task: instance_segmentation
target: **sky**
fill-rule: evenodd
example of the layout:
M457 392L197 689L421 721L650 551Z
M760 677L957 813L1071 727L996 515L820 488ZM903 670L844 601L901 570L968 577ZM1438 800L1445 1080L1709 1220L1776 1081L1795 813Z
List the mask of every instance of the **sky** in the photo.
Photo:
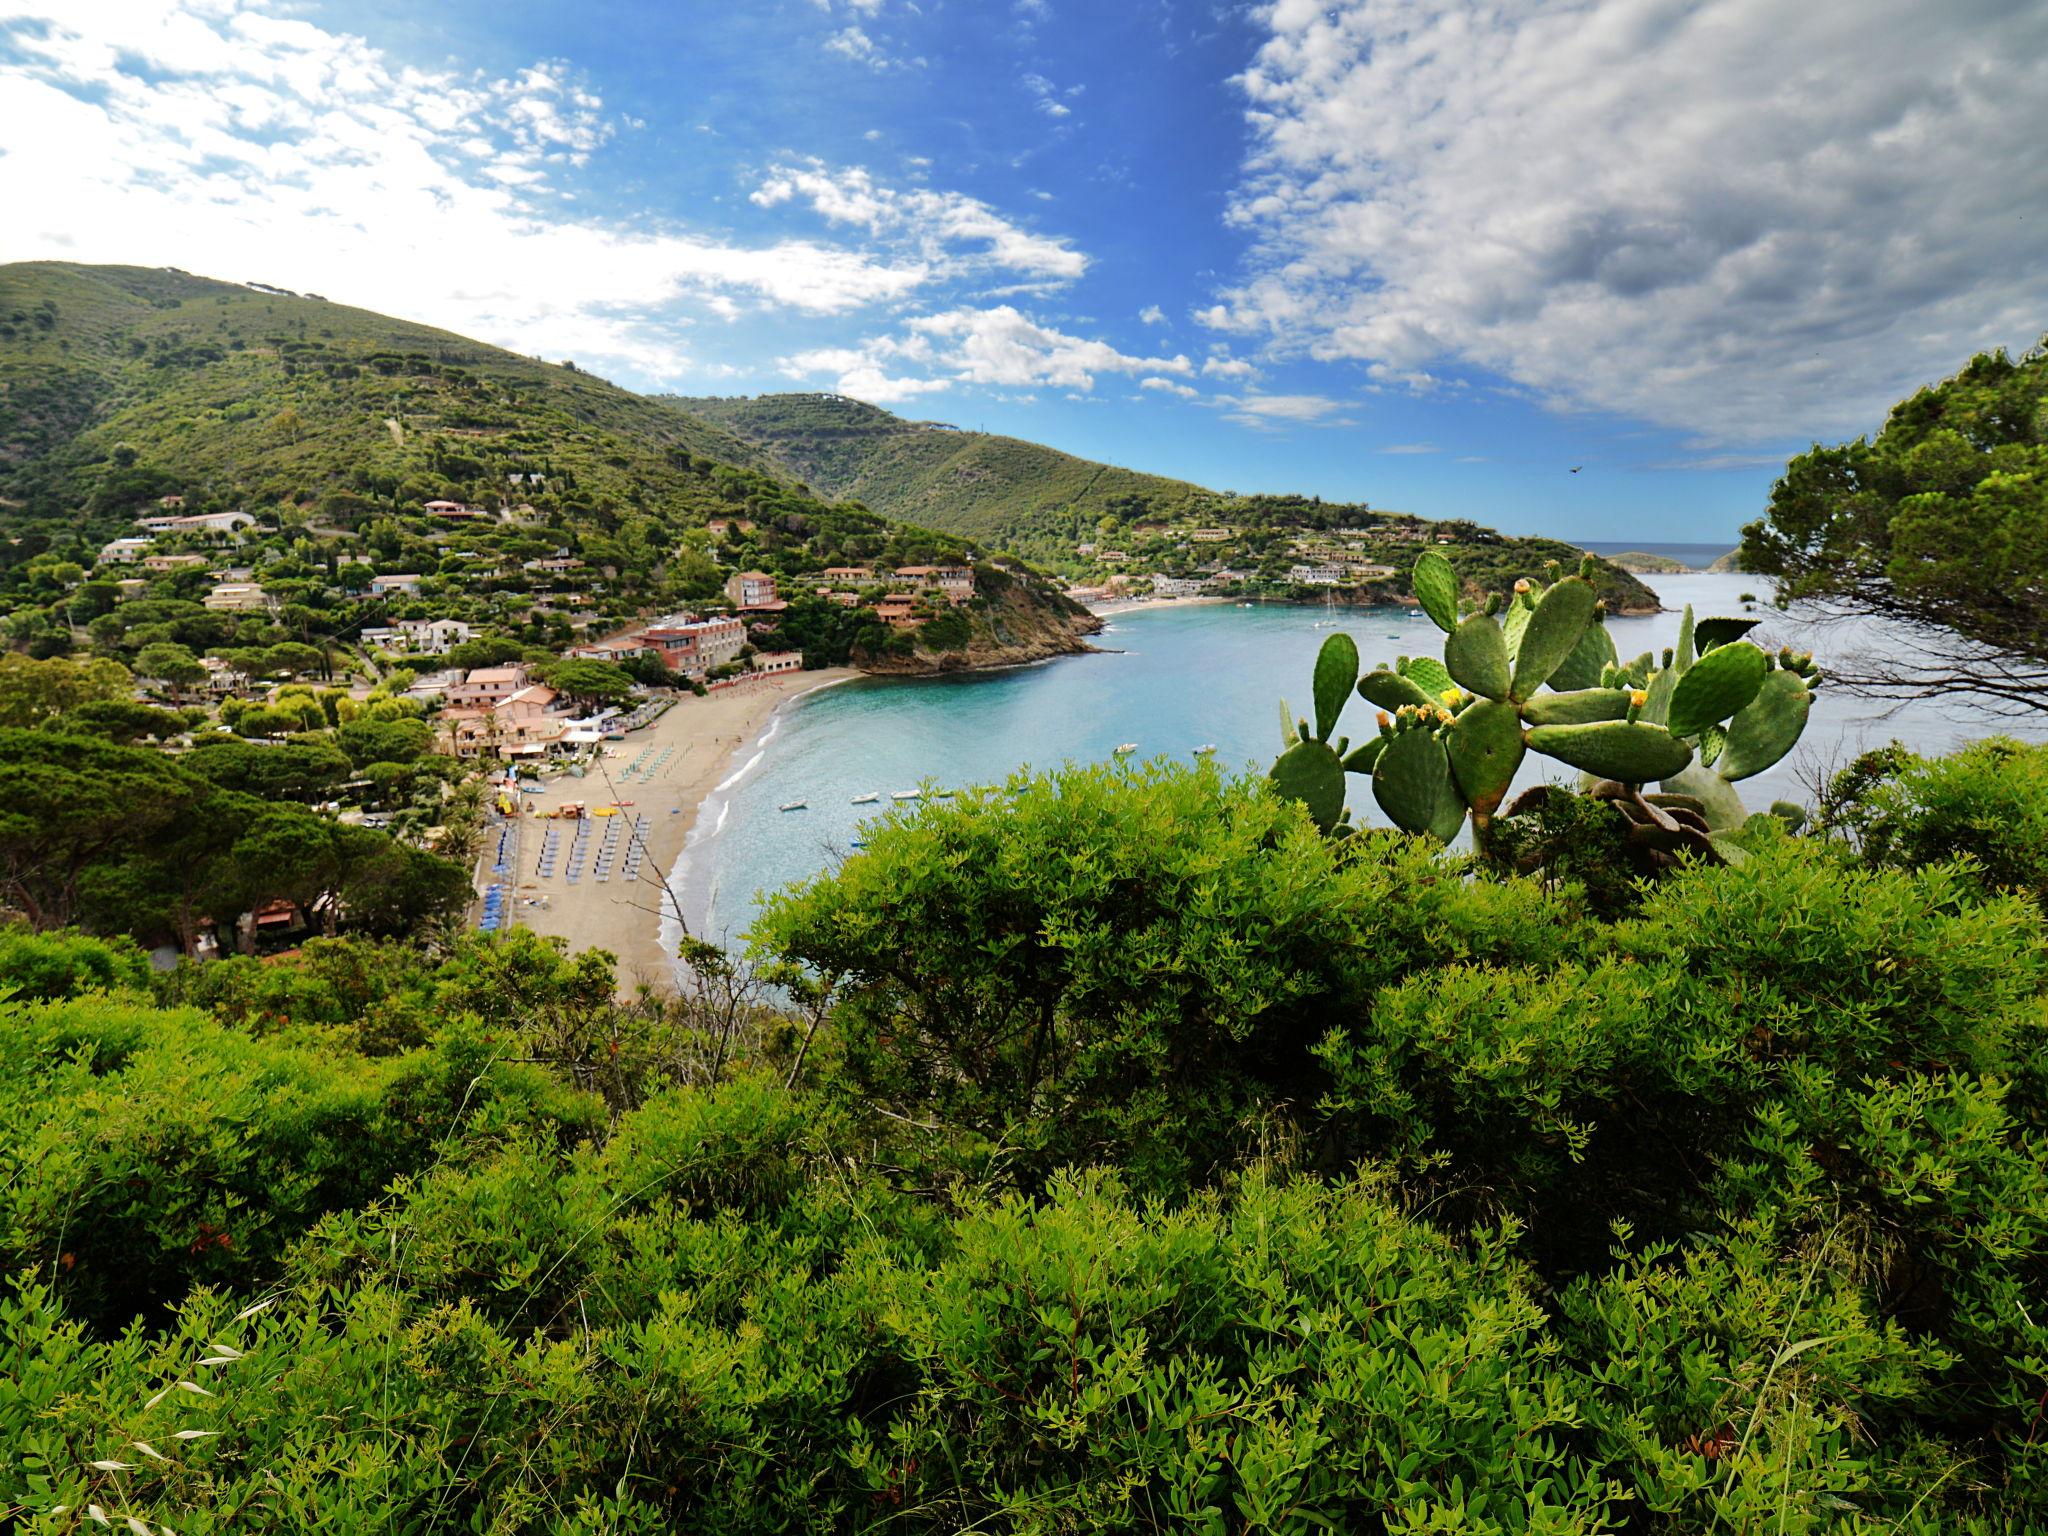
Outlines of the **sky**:
M1584 540L1725 542L1758 513L1789 453L1879 428L1890 404L1989 348L2025 349L2048 332L2048 4L2025 0L1291 0L1253 4L1163 0L0 0L0 257L162 265L309 292L579 365L635 389L700 395L834 389L915 417L1010 434L1226 490L1293 492Z

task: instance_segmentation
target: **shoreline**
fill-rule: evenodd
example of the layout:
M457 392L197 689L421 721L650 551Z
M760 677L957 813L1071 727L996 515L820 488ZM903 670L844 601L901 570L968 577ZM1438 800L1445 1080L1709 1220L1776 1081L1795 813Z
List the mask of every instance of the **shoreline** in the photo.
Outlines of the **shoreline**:
M734 763L772 724L784 704L862 675L849 667L765 677L748 686L680 700L651 725L605 747L605 753L584 777L557 777L540 793L521 798L540 813L579 799L590 810L615 803L622 808L621 849L631 837L636 815L649 818L638 881L625 880L622 858L607 882L594 879L594 859L575 885L567 882L568 851L578 825L588 825L594 850L609 818L591 816L586 823L524 815L516 880L516 920L536 933L565 939L572 953L596 947L614 954L622 997L642 989L674 992L675 903L682 898L676 871L708 799L735 780ZM562 853L553 876L542 880L537 874L538 852L548 828L559 831Z

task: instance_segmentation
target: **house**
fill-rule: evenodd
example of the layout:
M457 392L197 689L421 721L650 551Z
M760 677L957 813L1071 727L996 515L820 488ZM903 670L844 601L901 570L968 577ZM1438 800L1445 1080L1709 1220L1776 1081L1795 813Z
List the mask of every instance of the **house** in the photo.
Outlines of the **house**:
M188 553L184 554L164 554L147 556L142 562L145 568L153 572L164 573L182 569L200 568L206 566L208 562L204 556Z
M551 688L541 684L529 684L489 703L452 706L443 713L443 740L451 754L461 759L493 754L502 757L538 757L562 746L574 709Z
M735 574L725 583L725 594L728 601L739 610L770 610L786 606L779 598L776 580L771 576L761 571L748 571Z
M919 627L924 621L917 611L917 598L906 594L892 594L881 599L875 606L876 617L893 629L913 629Z
M1333 564L1298 564L1290 567L1287 576L1288 580L1299 585L1336 586L1348 580L1348 572L1341 566Z
M971 601L974 595L974 577L972 568L965 566L915 566L896 569L897 579L913 582L922 590L939 592L955 606Z
M245 511L234 510L177 517L172 519L169 526L174 531L195 532L234 533L254 525L257 520Z
M742 533L751 533L756 525L749 519L740 519L734 520L718 519L706 522L707 532L717 536L722 536L734 529Z
M182 494L166 494L159 498L159 506L167 511L174 511L181 510L185 504L185 499Z
M837 586L870 584L874 579L873 568L862 566L827 567L823 573L825 580Z
M585 569L585 562L578 558L565 556L530 560L522 562L522 569L529 572L557 573Z
M519 692L530 684L525 665L516 664L472 669L461 682L446 689L446 702L455 707L491 706Z
M614 664L635 656L655 653L654 649L637 632L572 647L566 654L573 658L600 660Z
M423 503L423 509L431 516L452 520L489 519L491 514L483 509L472 507L462 503L448 500L434 500Z
M1202 595L1209 584L1204 580L1175 577L1156 572L1151 578L1153 593L1158 596L1172 598Z
M405 692L406 697L419 699L430 704L444 701L448 689L461 683L464 675L460 669L445 669L418 677Z
M1190 541L1205 543L1227 542L1235 537L1234 531L1225 527L1208 527L1191 529L1187 536Z
M397 595L415 596L419 594L422 577L416 573L373 576L370 581L370 590L374 595L386 597Z
M103 547L96 560L97 565L136 563L142 560L153 544L153 539L139 536L115 539Z
M641 640L655 651L671 671L700 677L713 668L733 661L747 642L746 625L736 617L700 619L690 615L676 615L650 624L641 633Z
M751 667L755 673L774 674L799 671L802 666L802 654L798 652L760 652L752 658Z
M402 619L396 627L409 651L426 655L441 655L473 637L474 631L466 622L445 618L441 619Z
M201 602L206 609L219 612L259 611L270 606L270 599L260 586L252 583L225 582L216 586Z

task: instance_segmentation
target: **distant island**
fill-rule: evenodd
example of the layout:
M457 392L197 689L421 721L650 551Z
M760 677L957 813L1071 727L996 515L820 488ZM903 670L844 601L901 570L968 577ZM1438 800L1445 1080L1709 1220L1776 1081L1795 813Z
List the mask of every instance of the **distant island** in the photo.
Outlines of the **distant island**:
M1676 559L1666 556L1640 551L1627 551L1606 557L1609 561L1623 570L1634 574L1681 574L1691 572L1694 568Z

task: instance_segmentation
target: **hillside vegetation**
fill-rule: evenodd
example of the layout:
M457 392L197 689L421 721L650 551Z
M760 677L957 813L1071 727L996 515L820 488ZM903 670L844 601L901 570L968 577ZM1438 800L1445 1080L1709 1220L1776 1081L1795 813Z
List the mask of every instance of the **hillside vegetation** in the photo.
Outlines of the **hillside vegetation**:
M858 501L878 512L1016 551L1038 565L1090 582L1161 572L1181 578L1230 569L1266 595L1307 595L1289 574L1296 566L1349 556L1407 570L1421 549L1443 547L1472 591L1510 587L1517 578L1539 578L1549 560L1575 567L1583 552L1558 540L1511 538L1465 520L1436 521L1303 495L1240 495L1081 459L1041 445L932 422L914 422L841 395L806 393L734 398L674 398L677 409L729 430L823 495ZM1613 610L1655 609L1655 596L1623 568L1602 560L1595 580ZM1347 594L1353 601L1394 601L1396 588L1362 576ZM1191 541L1188 533L1199 525L1218 537Z
M761 452L718 427L584 373L420 325L299 295L157 269L24 263L0 268L0 607L11 639L36 655L63 655L96 617L105 629L197 647L290 640L319 644L389 618L456 618L556 648L652 609L716 601L728 570L755 567L791 579L837 564L912 565L973 559L969 541L878 517L855 502L826 503L783 476ZM158 537L150 554L195 554L252 573L284 610L238 638L211 617L190 634L153 634L166 618L191 619L217 575L198 568L153 580L148 599L183 605L170 616L128 598L117 620L113 585L87 580L103 548L171 497L182 514L246 511L256 520L225 561L221 539L176 533ZM806 652L815 666L845 661L854 646L858 615L792 611L789 632L760 639ZM1017 571L1003 583L1012 614L1058 630L1075 612L1040 579ZM1010 651L1009 631L975 611L944 648L954 665L981 646ZM421 590L399 605L357 600L375 574L419 574ZM459 525L427 515L437 499L469 507ZM529 562L559 558L579 563L572 574L537 572ZM889 664L901 669L922 642L897 641ZM115 634L90 636L102 650L122 651Z
M1193 484L1085 460L1036 443L929 422L911 422L867 403L836 395L790 394L742 398L676 398L679 409L730 431L827 496L860 501L875 510L1059 563L1071 562L1071 544L1093 538L1099 519L1188 516L1214 499L1213 494Z
M1077 767L889 815L839 868L776 898L754 937L768 973L704 953L705 987L672 1002L614 1003L610 958L514 933L426 952L381 940L310 941L295 959L233 958L152 978L131 949L69 934L7 936L0 961L31 990L0 1003L0 1137L10 1188L0 1224L0 1439L15 1450L0 1517L25 1530L654 1532L1429 1532L1467 1536L1686 1536L1706 1532L1919 1536L2036 1532L2047 1518L2048 1189L2039 1027L2047 986L2041 749L1992 742L1939 762L1895 752L1859 764L1813 837L1770 836L1743 866L1675 868L1612 915L1590 911L1576 882L1483 877L1398 833L1333 840L1260 782L1190 766Z

